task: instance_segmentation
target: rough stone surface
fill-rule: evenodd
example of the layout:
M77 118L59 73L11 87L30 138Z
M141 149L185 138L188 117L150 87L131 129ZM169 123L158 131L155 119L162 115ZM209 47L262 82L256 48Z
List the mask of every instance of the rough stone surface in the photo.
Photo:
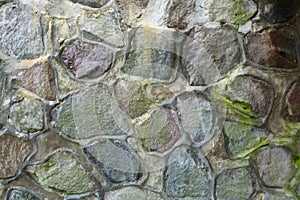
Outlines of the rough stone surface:
M162 152L172 147L176 141L180 136L179 128L176 122L175 118L175 114L170 109L164 108L160 108L152 112L151 116L143 122L137 127L138 135L144 147L148 151L158 151Z
M260 176L266 185L273 187L283 187L287 183L288 179L292 177L295 172L295 168L293 160L292 152L288 149L283 147L271 146L266 146L268 147L263 147L258 150L257 151L254 156L254 162L257 168L259 176Z
M18 174L22 167L24 162L28 156L32 153L33 149L33 146L30 140L28 139L23 138L19 138L8 133L3 134L5 135L0 136L0 151L1 155L0 160L0 177L1 179L5 178L9 178L14 176Z
M66 136L75 139L85 139L94 137L100 135L117 135L124 134L122 129L124 128L120 122L121 121L121 117L115 109L113 103L111 94L109 90L106 86L102 85L97 86L88 88L84 92L71 96L64 101L58 109L59 114L58 118L59 130Z
M200 142L204 142L205 138L209 138L210 133L213 123L213 109L211 105L201 94L191 93L185 93L177 98L177 105L179 113L179 116L181 120L183 130L189 134L193 141Z
M104 198L106 199L113 200L131 200L135 199L152 200L162 200L164 199L160 197L160 195L150 191L140 189L136 187L126 187L121 189L106 193Z
M1 7L0 11L1 15L0 20L0 33L1 37L0 39L1 47L5 52L6 54L15 56L22 59L30 59L39 56L43 53L44 49L43 38L43 33L44 29L42 26L44 22L44 18L39 13L34 11L29 5L26 5L17 3L7 3Z
M217 179L216 180L216 195L217 199L248 199L250 196L254 191L252 182L250 174L246 168L240 168L236 169L230 169L225 171L218 175Z
M256 128L250 125L233 122L225 122L224 125L224 129L225 139L227 143L227 146L229 154L234 157L239 156L243 157L246 154L259 147L260 144L265 140L267 136L266 132L262 129Z
M299 99L300 89L300 81L296 81L298 82L293 83L287 93L284 104L283 113L284 117L288 119L293 121L300 122L300 103Z
M261 117L265 117L270 109L272 105L273 99L273 92L271 87L265 82L261 80L256 77L245 75L241 75L236 77L228 87L225 94L229 99L233 105L228 105L232 110L236 111L245 115L251 118Z
M171 197L195 197L207 200L210 199L212 186L211 177L211 173L212 173L208 164L204 157L200 156L199 152L195 149L188 147L183 146L174 150L171 154L168 160L167 167L168 165L165 175L165 182L167 195Z
M38 63L33 66L25 71L23 71L19 74L18 78L15 79L15 83L28 90L47 100L55 101L56 97L56 90L55 77L54 70L46 63Z
M112 62L112 51L104 45L99 45L82 42L78 40L65 47L61 55L61 59L70 71L76 78L83 79L92 79L100 77L106 73L110 69Z
M84 148L84 152L88 155L89 159L98 167L99 171L103 173L107 178L109 180L113 183L132 182L136 181L142 177L144 172L143 165L140 159L134 151L125 143L121 141L117 140L110 140L106 139L108 140L103 140L99 142L94 145Z
M29 200L37 200L41 199L39 198L33 194L27 191L20 190L14 189L11 192L10 190L9 198L8 196L7 200L26 200L24 199Z
M53 155L43 164L28 167L27 169L32 175L36 181L44 187L50 189L55 190L63 194L78 194L92 191L95 189L94 184L90 179L88 175L82 167L79 161L69 152L65 152L61 151L63 152L58 152Z
M10 112L8 118L8 120L9 124L13 126L16 130L17 131L23 133L28 133L40 131L43 129L44 125L44 106L41 100L37 99L32 99L24 97L20 102L16 102L11 105L10 108Z
M72 2L81 4L87 6L94 8L99 8L106 4L109 0L71 0Z
M297 49L296 46L297 40L298 40L294 30L286 26L282 26L278 28L270 28L265 30L260 33L252 33L247 35L245 39L245 47L246 55L249 60L254 63L265 67L272 68L292 69L298 67Z

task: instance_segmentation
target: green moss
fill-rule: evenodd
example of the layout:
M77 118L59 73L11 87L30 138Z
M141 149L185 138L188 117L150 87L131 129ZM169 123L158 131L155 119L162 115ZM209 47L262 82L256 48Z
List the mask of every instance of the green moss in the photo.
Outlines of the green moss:
M251 16L247 12L247 11L243 2L241 1L243 0L233 0L234 3L233 4L232 8L230 9L229 16L230 18L234 23L235 24L239 25L244 24L248 21Z

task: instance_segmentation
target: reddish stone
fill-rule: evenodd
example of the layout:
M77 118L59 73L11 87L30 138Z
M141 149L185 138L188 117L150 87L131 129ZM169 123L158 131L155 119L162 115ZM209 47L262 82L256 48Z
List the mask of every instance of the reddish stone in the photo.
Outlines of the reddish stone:
M299 97L300 93L300 81L296 81L298 82L293 83L287 93L287 95L285 101L283 113L284 117L290 120L300 122L300 101Z

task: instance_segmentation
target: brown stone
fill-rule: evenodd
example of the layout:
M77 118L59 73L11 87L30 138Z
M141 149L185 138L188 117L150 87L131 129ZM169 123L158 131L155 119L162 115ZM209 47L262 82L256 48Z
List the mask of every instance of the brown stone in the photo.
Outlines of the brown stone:
M7 178L12 177L18 174L18 173L21 169L24 162L27 157L29 156L33 149L33 146L29 139L21 138L19 138L8 133L4 134L5 135L0 136L0 155L1 153L0 160L0 178Z
M271 28L264 31L260 33L254 33L247 35L245 41L245 45L246 57L253 63L267 67L273 68L277 68L290 69L298 67L297 55L296 46L297 41L297 37L293 29L286 27L281 27L279 28Z
M55 76L54 70L46 63L38 63L33 66L27 70L21 73L21 75L19 78L15 79L15 83L28 90L47 100L55 101L56 97L56 93Z
M188 23L185 18L186 18L187 15L194 10L195 4L194 0L170 0L169 5L167 11L168 15L167 20L167 26L171 28L184 29L187 27Z
M283 112L284 117L290 120L300 122L300 102L299 98L300 92L300 81L296 81L298 82L293 83L287 93L287 95L285 101Z

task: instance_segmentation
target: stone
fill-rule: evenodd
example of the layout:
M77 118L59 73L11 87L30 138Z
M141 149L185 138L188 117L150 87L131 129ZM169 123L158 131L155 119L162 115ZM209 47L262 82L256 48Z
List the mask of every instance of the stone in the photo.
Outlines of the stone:
M147 7L149 0L116 0L117 4L118 4L121 11L121 13L124 17L124 21L126 25L130 27L134 25L138 18L140 18L143 13L143 10Z
M288 90L287 95L286 94L283 110L283 114L286 119L293 121L300 122L300 104L299 100L300 88L300 81L295 81Z
M146 200L163 200L163 199L159 194L146 190L139 189L138 187L126 187L124 188L109 192L106 193L104 197L105 199L114 200L131 200L135 199L137 200L141 199Z
M213 109L209 101L203 95L195 93L185 93L177 97L177 105L182 126L183 130L189 134L191 138L194 142L203 142L211 135L210 131L213 125Z
M296 0L265 0L260 2L258 2L262 4L262 8L263 16L266 20L268 23L273 24L285 22L287 21L296 15L300 5Z
M192 197L205 200L209 200L212 195L212 191L213 185L212 180L212 173L208 163L204 157L195 149L191 147L182 146L175 149L170 155L167 162L167 168L165 174L165 182L166 192L169 197Z
M264 182L267 186L274 187L283 187L290 179L294 174L296 172L293 160L293 156L292 152L288 149L284 147L272 146L267 146L261 148L257 150L253 156L253 160L258 172L259 176Z
M81 4L87 6L94 8L100 8L106 4L109 0L71 0L72 2Z
M162 107L154 110L148 118L137 126L138 137L141 141L144 148L148 151L157 151L162 152L167 150L173 146L180 136L180 131L178 125L176 121L175 114L170 109Z
M134 29L127 34L129 34L128 39L130 44L130 48L126 51L125 55L126 59L123 68L122 66L122 71L127 74L131 75L145 78L150 79L154 79L158 81L170 82L174 77L176 73L176 69L178 66L178 56L176 56L176 43L175 39L176 33L168 31L161 31L157 29L149 27Z
M103 45L97 44L97 45L76 40L70 44L65 47L62 52L61 57L62 62L66 65L67 69L78 79L94 79L102 76L111 68L112 62L112 51L107 47Z
M33 145L29 139L23 138L19 138L8 133L4 133L6 134L0 136L0 151L1 155L0 160L0 179L13 177L14 176L18 174L21 170L25 161L33 151Z
M227 144L227 148L228 152L233 158L242 157L246 156L249 153L260 147L264 142L267 136L267 134L265 130L258 128L254 127L251 125L234 122L225 121L224 126L224 130L225 140Z
M88 39L92 41L104 42L116 47L124 47L125 41L122 24L121 23L121 17L117 10L113 7L109 7L105 9L100 11L85 11L81 16L78 23L79 27L82 32L83 37Z
M292 200L296 199L290 196L287 196L287 195L281 192L271 191L269 191L265 193L264 200Z
M117 140L112 140L106 139L102 140L95 144L87 147L82 150L87 154L87 155L91 162L95 164L100 172L104 174L107 178L109 180L113 183L119 183L134 182L138 180L142 177L144 172L143 165L140 159L136 153L131 149L129 145L124 142Z
M186 16L190 14L194 10L195 4L194 0L170 0L169 3L167 10L168 15L167 18L167 25L169 28L184 29L187 27L188 23L186 20Z
M142 84L137 81L130 81L120 80L115 86L115 95L121 109L127 112L128 115L133 119L138 117L142 115L147 112L150 108L151 104L155 102L154 101L146 97Z
M210 17L211 20L221 22L227 22L232 23L238 25L245 24L257 11L257 7L255 3L251 0L237 0L233 1L229 0L214 0L210 5L209 9Z
M95 187L89 176L84 169L79 161L72 153L65 151L59 151L49 157L45 163L37 165L27 167L27 171L30 172L34 179L41 185L45 188L59 192L61 195L76 194L86 193L95 190Z
M262 118L266 117L273 103L274 99L273 89L271 87L268 83L256 77L248 75L237 75L233 80L228 86L225 92L225 96L229 99L227 107L234 113L236 117L240 114L245 116L250 119Z
M290 69L297 68L298 66L297 51L296 44L298 40L294 30L292 28L285 26L281 26L276 28L269 28L259 33L251 33L246 36L244 41L246 57L252 62L261 66L271 68Z
M250 196L254 191L253 184L251 179L251 175L245 167L241 168L231 169L224 171L217 176L216 181L216 195L217 199L248 199Z
M14 102L10 107L9 111L8 120L9 124L15 128L17 132L26 133L26 134L34 132L42 131L44 127L44 105L40 99L36 99L28 97L23 97L20 101Z
M112 95L107 87L99 84L99 85L90 87L81 93L75 94L69 97L62 103L58 109L58 120L57 118L59 129L63 135L73 139L86 139L91 138L102 135L119 135L124 134L126 130L127 130L125 126L122 126L122 117L119 111L114 107L116 107L113 102Z
M18 3L7 3L1 7L0 11L1 15L0 20L0 33L1 37L0 40L1 46L6 54L15 56L21 59L31 59L42 55L44 50L44 46L43 42L44 40L43 35L46 31L46 26L42 26L45 24L45 19L38 11L34 11L30 6Z
M55 74L53 69L46 63L37 63L30 68L21 72L15 80L14 78L14 83L30 91L47 100L54 101L56 98L56 91Z
M9 195L7 199L8 200L26 200L24 199L29 200L37 200L42 199L38 197L30 192L16 189L12 189L14 190L10 191Z

